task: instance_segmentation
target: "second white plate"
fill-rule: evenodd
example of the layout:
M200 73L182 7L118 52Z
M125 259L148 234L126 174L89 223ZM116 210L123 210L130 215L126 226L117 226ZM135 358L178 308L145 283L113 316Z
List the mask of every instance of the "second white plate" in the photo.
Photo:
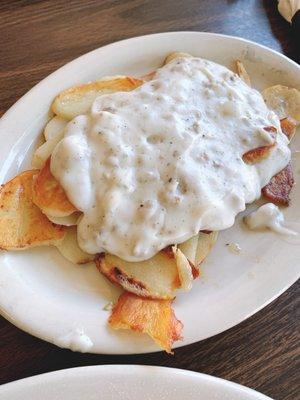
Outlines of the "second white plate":
M115 400L119 399L126 400L138 400L142 398L146 400L161 400L165 399L178 400L222 400L226 399L235 400L271 400L271 399L255 391L240 385L221 379L210 376L189 371L168 368L147 366L119 365L106 365L102 366L85 367L63 370L36 376L7 384L0 387L0 397L4 400L22 400L26 399L35 400L56 400L60 399L69 400Z

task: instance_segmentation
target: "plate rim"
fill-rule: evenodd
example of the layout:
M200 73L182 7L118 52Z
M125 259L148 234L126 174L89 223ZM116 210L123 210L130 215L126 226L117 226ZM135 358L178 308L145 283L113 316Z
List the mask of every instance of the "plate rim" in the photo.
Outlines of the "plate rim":
M68 68L74 63L92 53L96 53L100 50L122 45L124 43L140 40L144 38L164 36L188 35L192 36L196 35L203 36L211 36L244 43L253 46L261 48L278 56L290 64L294 65L300 73L300 66L295 62L283 54L264 45L242 38L234 36L208 32L188 31L173 31L171 32L163 32L151 34L132 37L107 44L83 54L62 66L48 75L34 86L12 105L3 115L0 120L0 130L2 123L5 123L6 118L10 118L10 115L14 113L17 106L21 102L34 91L38 89L41 84L46 80L55 76L55 74L60 74L63 70ZM230 329L236 326L258 312L280 296L291 286L298 280L299 276L291 279L278 291L266 301L262 303L259 307L254 308L250 313L234 320L235 322L224 323L213 335L194 340L193 338L187 339L184 343L178 342L174 344L174 349L195 343L217 335ZM54 343L55 338L50 339L35 329L30 327L30 322L25 323L21 319L15 320L13 316L6 313L0 304L0 314L15 326L37 338L53 343ZM155 350L149 349L134 352L124 350L122 353L118 352L110 352L100 351L92 348L89 352L99 354L144 354L162 351L159 349Z
M152 371L159 373L159 376L176 377L183 381L187 377L192 377L201 384L202 383L215 384L229 389L231 393L235 392L245 393L253 396L253 400L272 400L270 397L254 389L232 381L212 375L181 368L151 365L135 364L104 364L102 365L90 365L57 370L35 375L6 383L0 386L0 395L3 390L9 391L10 390L22 389L24 384L33 387L41 383L46 384L54 384L62 378L67 377L71 379L76 379L77 376L83 376L101 374L102 372L106 375L110 374L112 369L113 374L121 373L124 377L129 376L147 377Z
M0 118L0 122L10 114L21 100L25 98L34 90L39 87L42 82L67 67L76 62L80 59L90 54L95 53L100 49L104 49L108 47L116 46L130 41L139 40L143 38L147 38L156 36L165 35L175 36L178 34L183 34L192 35L196 34L213 36L236 40L253 45L254 45L277 54L288 62L291 63L300 70L300 66L293 60L288 57L284 54L279 52L276 50L262 44L243 38L236 36L213 32L205 31L164 31L150 34L135 36L113 42L108 43L103 46L98 47L85 53L80 55L64 64L60 67L49 74L41 80L31 88L24 94L14 103L9 108Z

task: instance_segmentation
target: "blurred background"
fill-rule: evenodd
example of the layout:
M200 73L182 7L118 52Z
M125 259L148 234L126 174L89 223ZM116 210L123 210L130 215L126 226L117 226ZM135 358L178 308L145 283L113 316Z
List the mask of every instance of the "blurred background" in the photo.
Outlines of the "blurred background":
M0 56L0 115L31 87L48 74L72 59L91 50L109 43L134 36L166 31L186 30L215 32L238 36L255 41L284 53L291 58L299 61L299 53L296 48L296 36L292 34L291 26L278 13L276 0L134 0L127 1L116 0L0 0L0 35L1 39ZM298 36L298 46L300 41Z

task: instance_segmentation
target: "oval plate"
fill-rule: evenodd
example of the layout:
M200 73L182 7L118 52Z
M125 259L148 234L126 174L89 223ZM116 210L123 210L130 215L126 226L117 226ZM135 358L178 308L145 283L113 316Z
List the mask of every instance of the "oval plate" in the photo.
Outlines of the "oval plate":
M63 393L63 400L94 400L98 399L109 400L122 399L139 400L143 398L150 400L164 399L181 400L204 400L208 399L219 400L229 399L234 400L271 400L271 399L249 388L218 378L203 374L182 370L169 368L148 366L118 365L105 365L76 368L52 372L24 379L1 386L0 397L6 400L21 400L25 399L36 400L56 400L61 398Z
M41 136L42 128L49 117L48 110L55 95L68 86L96 79L105 75L128 74L139 76L160 66L165 55L173 51L183 51L212 60L232 68L236 58L243 60L255 87L259 89L278 83L294 86L300 81L300 67L284 56L257 44L237 38L208 33L188 32L172 32L139 37L115 43L90 52L61 68L38 84L17 102L0 120L0 182L4 182L26 168L30 168L30 157ZM81 332L85 333L94 344L88 350L94 353L127 354L157 351L156 347L147 336L125 331L111 331L107 326L108 312L103 308L118 297L118 290L101 277L94 265L76 266L64 260L55 248L39 248L21 252L0 252L0 305L2 315L18 327L38 337L63 347L86 350L86 346L77 342ZM300 242L287 241L272 232L258 233L250 232L244 229L239 216L234 227L221 233L217 244L203 266L201 278L196 282L190 293L178 295L174 304L176 314L184 324L184 341L176 343L176 347L202 340L221 332L239 323L265 306L287 289L299 277ZM285 210L287 220L300 221L300 202L293 201L292 206ZM238 242L242 250L239 255L231 253L225 244ZM300 184L293 189L292 199L300 199ZM299 160L296 156L295 161L297 165L295 177L299 184ZM293 148L300 148L300 135L293 142Z

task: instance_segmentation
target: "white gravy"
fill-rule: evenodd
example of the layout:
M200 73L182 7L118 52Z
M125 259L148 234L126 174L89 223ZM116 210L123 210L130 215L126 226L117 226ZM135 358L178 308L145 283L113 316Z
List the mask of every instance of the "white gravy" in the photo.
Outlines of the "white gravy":
M267 228L277 233L287 235L297 235L298 233L286 228L284 225L284 215L277 206L271 203L267 203L256 210L249 215L244 218L244 221L250 230L261 230Z
M281 131L279 118L267 108L260 93L249 87L235 74L221 65L198 58L182 58L174 60L157 71L153 79L133 91L103 95L96 99L89 114L78 116L65 127L63 139L56 146L51 159L51 171L64 188L70 200L83 214L78 226L78 243L83 250L92 254L106 251L128 261L138 261L148 259L168 245L185 241L203 229L210 230L223 230L233 225L236 214L245 209L245 205L260 197L261 188L278 172L284 168L290 159L287 139ZM277 143L268 158L253 165L243 163L242 155L249 150L271 143L272 137L262 128L272 126L277 128Z
M94 345L89 336L88 336L84 333L83 329L77 328L63 336L58 337L55 342L56 345L63 348L68 348L73 351L82 352L84 353L90 351L93 346Z

